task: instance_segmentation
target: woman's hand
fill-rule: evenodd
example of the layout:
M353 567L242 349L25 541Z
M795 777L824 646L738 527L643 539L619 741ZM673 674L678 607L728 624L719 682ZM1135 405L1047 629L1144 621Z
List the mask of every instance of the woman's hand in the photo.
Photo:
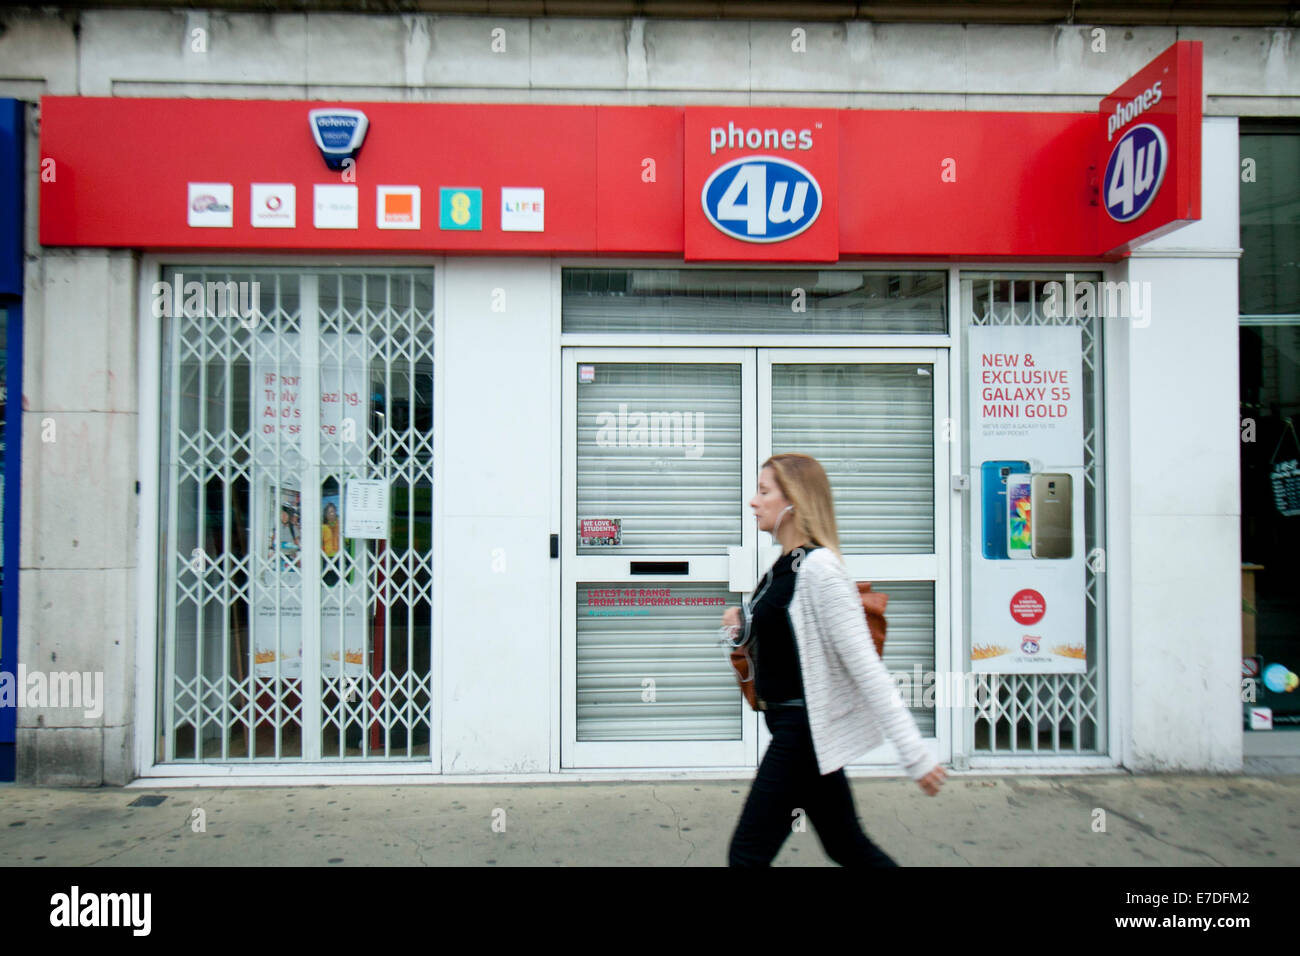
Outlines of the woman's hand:
M918 784L925 793L932 796L938 793L946 777L946 773L941 765L936 765L933 770L923 777L918 780Z
M722 616L722 626L727 627L740 627L742 623L741 611L739 607L729 607L724 612Z

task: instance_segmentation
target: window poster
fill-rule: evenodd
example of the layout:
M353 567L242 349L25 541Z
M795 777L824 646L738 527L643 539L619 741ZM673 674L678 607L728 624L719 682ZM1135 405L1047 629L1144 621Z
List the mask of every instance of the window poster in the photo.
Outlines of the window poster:
M306 513L298 476L304 460L303 409L309 393L300 370L298 332L260 332L257 338L250 388L253 417L253 462L257 474L253 540L258 542L253 589L253 630L254 674L259 677L296 679L302 677L303 560L307 547L320 547L321 588L319 592L322 676L362 676L365 664L365 563L369 553L345 535L346 507L335 480L328 478L320 496L319 513ZM316 385L319 398L320 460L345 470L364 463L364 430L368 415L363 336L321 333L321 367ZM341 353L346 357L343 365L324 357Z
M1081 331L1075 327L971 327L969 338L970 477L971 671L996 673L1079 673L1086 669L1083 428Z
M346 533L349 538L357 538L386 540L389 536L388 520L390 513L388 481L380 479L350 479L346 485L347 511Z

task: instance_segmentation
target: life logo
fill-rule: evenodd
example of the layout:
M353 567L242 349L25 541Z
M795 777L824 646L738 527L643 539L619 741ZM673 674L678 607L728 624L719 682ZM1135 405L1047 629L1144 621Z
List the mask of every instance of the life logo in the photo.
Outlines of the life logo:
M1168 149L1165 137L1161 130L1150 124L1140 124L1128 130L1116 143L1111 152L1104 175L1105 203L1107 212L1114 221L1127 222L1137 218L1147 210L1158 193L1168 166Z
M788 160L772 156L748 156L729 161L714 171L705 182L701 195L702 207L710 222L721 232L745 242L768 243L784 241L802 233L811 226L821 212L823 201L822 191L815 178L803 167Z

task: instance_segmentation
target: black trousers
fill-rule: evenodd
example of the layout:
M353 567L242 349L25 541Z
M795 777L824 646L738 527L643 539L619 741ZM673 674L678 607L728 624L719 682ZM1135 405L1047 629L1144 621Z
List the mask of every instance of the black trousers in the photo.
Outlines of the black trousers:
M818 770L805 708L785 707L763 711L772 739L760 765L729 847L729 866L769 866L799 818L795 810L802 810L807 822L811 822L826 854L841 866L898 866L895 861L869 840L859 824L849 784L842 769L823 776Z

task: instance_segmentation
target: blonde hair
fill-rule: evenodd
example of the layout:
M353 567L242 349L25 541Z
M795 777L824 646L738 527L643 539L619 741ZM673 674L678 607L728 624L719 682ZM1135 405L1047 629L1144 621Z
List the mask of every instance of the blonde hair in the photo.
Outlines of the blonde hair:
M785 453L772 456L763 463L763 468L771 467L777 484L785 497L794 507L792 517L797 521L801 534L805 535L815 544L826 547L842 560L830 482L823 467L814 457L798 453Z

